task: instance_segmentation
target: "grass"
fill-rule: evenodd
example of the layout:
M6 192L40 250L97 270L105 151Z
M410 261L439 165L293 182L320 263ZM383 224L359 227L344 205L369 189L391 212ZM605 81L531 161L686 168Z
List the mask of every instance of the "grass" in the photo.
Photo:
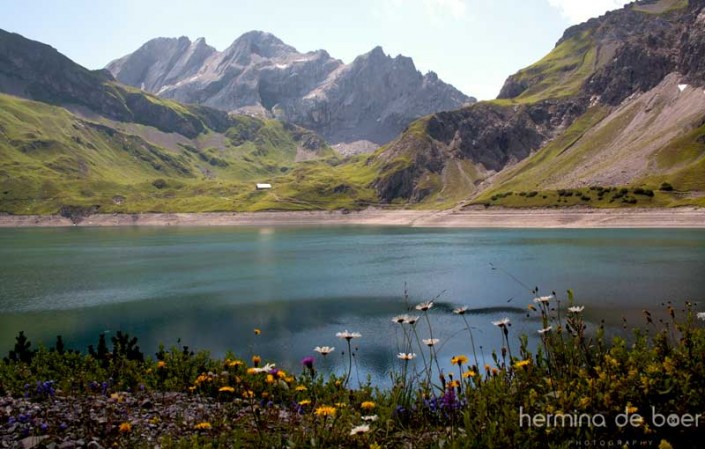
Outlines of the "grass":
M478 357L472 329L466 322L467 307L453 310L454 319L465 323L466 352L450 357L451 370L441 370L432 330L445 319L432 312L433 300L415 306L416 314L393 317L400 352L396 365L390 370L391 386L382 390L368 383L352 384L350 374L354 362L365 357L366 336L340 332L342 350L353 351L349 353L347 374L336 376L318 368L323 356L305 358L298 372L284 372L256 356L244 357L231 353L220 359L203 352L195 353L185 348L160 349L153 357L145 357L134 338L119 332L108 342L103 335L88 352L69 351L61 339L51 348L34 349L24 334L18 335L14 348L0 364L0 392L35 404L30 410L0 410L3 422L18 439L32 435L45 437L44 444L62 439L67 427L73 435L99 439L102 445L121 447L145 447L155 444L139 436L161 422L141 420L131 404L158 402L166 392L180 393L182 400L204 405L204 398L219 404L193 418L184 417L164 424L166 430L158 436L160 447L353 447L506 448L573 447L576 441L649 441L652 447L698 447L701 430L692 424L705 407L705 329L700 321L705 318L695 304L686 302L682 308L667 302L662 312L644 311L644 323L629 335L607 339L604 326L588 321L589 307L576 304L571 290L564 295L537 296L529 303L526 314L540 332L537 344L529 345L527 336L513 333L508 318L494 322L499 346ZM77 418L68 410L50 410L55 401L72 401L72 410L93 407L94 401L108 399L108 419L97 427L93 420ZM668 415L677 415L679 423L663 425Z
M542 59L512 76L514 82L527 84L528 88L515 98L492 100L494 104L505 105L520 103L533 103L548 99L557 99L576 95L580 90L583 84L595 69L597 49L591 36L592 30L587 30L562 42Z
M369 190L362 187L354 165L333 167L337 160L332 149L324 144L317 150L308 150L314 158L311 164L296 165L295 160L302 136L309 137L305 130L287 127L278 121L241 117L234 118L235 124L217 139L200 136L170 148L151 143L147 127L135 126L129 132L119 131L109 120L96 123L81 119L62 108L5 95L0 96L0 164L0 212L19 214L53 214L65 205L96 206L105 213L172 212L192 212L302 208L301 202L271 201L254 189L255 182L272 182L285 198L297 196L323 204L331 197L324 192L316 198L321 182L328 182L334 187L339 183L336 177L351 178L350 183L369 201ZM289 175L297 165L300 169L317 166L310 177ZM346 200L339 195L339 201L325 207L354 206L355 200ZM156 179L166 179L167 187L159 190L152 185ZM202 141L223 141L220 147L204 146ZM292 192L295 186L301 186L301 192Z

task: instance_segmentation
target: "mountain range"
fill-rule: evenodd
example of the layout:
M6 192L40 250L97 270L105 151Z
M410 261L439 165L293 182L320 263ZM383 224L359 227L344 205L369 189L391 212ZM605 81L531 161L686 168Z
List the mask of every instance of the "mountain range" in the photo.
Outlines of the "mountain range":
M331 57L324 49L301 54L269 32L251 31L237 38L228 48L221 52L208 45L203 37L191 42L187 37L152 39L133 53L107 64L107 68L118 81L179 102L204 105L225 111L274 118L299 125L317 132L344 151L372 149L393 139L413 120L434 112L459 108L477 101L440 80L433 71L423 75L417 71L412 60L400 55L392 59L378 47L346 64Z
M322 51L301 54L272 35L258 31L245 34L220 53L201 40L157 39L99 71L88 71L46 45L0 31L0 212L17 214L46 213L80 209L107 212L357 209L372 206L428 208L477 207L593 206L602 207L705 205L705 0L643 0L568 29L546 57L508 77L496 100L475 102L430 74L420 75L407 57L390 58L377 48L346 65ZM378 146L373 152L345 153L337 150ZM256 191L255 182L272 183L272 190Z

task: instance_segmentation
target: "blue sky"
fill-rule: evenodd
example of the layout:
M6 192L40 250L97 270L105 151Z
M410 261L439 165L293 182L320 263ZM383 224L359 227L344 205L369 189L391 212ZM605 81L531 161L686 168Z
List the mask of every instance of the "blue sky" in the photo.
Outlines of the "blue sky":
M210 45L221 51L243 32L255 29L270 32L303 52L324 48L333 56L346 62L380 44L392 56L402 54L412 57L421 72L433 70L443 79L470 95L483 99L494 98L506 77L540 58L551 49L566 27L623 5L624 0L200 0L196 1L176 0L167 1L147 0L3 0L0 28L49 44L80 64L92 69L101 68L111 60L132 52L150 38L187 36L191 38L205 37Z

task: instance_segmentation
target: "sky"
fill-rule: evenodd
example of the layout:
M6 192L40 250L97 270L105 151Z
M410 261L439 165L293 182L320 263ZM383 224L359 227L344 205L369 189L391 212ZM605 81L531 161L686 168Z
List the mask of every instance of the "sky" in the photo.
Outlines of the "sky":
M76 62L90 69L102 68L110 61L134 51L150 39L157 37L205 37L208 44L219 50L225 49L240 35L251 30L260 30L272 33L301 52L325 49L332 56L347 62L379 45L391 56L402 54L413 58L417 68L424 73L430 70L465 93L481 100L495 98L507 76L536 61L551 50L566 28L624 5L624 0L197 0L64 0L2 0L1 28L50 45Z

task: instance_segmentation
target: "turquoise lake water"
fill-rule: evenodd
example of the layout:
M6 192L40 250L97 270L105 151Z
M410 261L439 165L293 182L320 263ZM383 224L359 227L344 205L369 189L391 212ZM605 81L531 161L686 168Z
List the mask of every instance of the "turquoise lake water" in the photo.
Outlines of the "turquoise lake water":
M500 334L489 322L506 316L513 320L512 332L534 335L539 323L526 316L526 307L533 297L530 290L538 285L541 294L574 290L577 304L585 305L586 316L594 325L604 318L609 326L621 328L623 316L633 325L642 325L641 310L658 310L663 301L699 301L705 306L705 230L462 230L371 227L278 228L139 228L0 229L0 350L4 355L22 329L34 343L50 344L59 333L69 347L84 349L102 332L122 330L138 336L144 353L153 354L158 344L184 344L220 355L229 349L246 358L254 352L291 369L317 345L337 346L336 352L325 362L331 370L341 370L343 342L335 338L335 333L346 329L364 334L357 342L360 375L383 381L397 360L399 329L390 318L406 311L405 288L411 305L438 296L431 314L434 336L441 339L443 357L470 352L463 321L449 312L455 306L466 305L475 310L467 317L485 354L501 345ZM429 336L424 323L418 325L422 337ZM262 328L262 335L254 336L253 328Z

